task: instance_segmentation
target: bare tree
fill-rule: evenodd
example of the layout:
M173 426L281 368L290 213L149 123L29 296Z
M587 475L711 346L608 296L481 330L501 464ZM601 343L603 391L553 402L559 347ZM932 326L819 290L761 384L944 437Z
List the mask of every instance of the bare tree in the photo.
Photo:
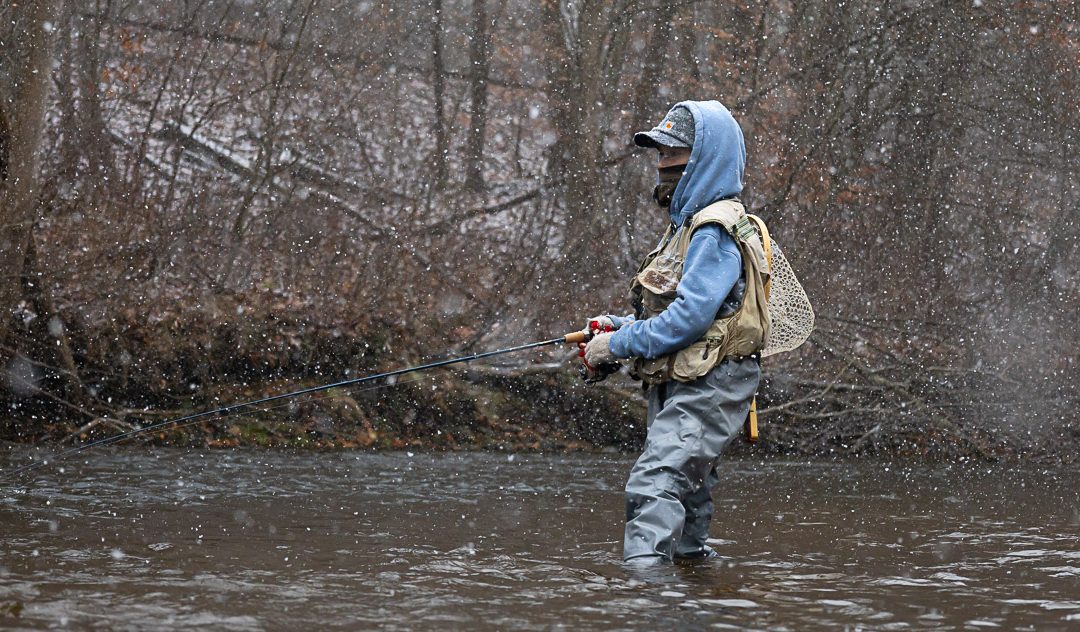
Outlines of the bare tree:
M442 0L432 0L432 23L431 36L432 58L432 86L434 111L432 116L435 139L434 159L436 168L434 180L436 189L440 189L446 184L449 144L445 118L446 81L447 73L444 60L443 31L444 27L443 6Z
M472 24L470 34L470 120L465 158L466 176L465 186L471 191L479 192L484 189L483 169L484 165L484 143L487 124L489 63L491 32L487 8L487 0L473 0Z
M6 23L9 27L3 35L3 46L6 51L0 102L0 147L5 154L0 161L5 166L6 177L0 184L0 267L7 272L0 277L0 339L7 339L12 326L12 315L22 295L19 275L13 272L25 269L29 242L41 193L39 169L53 53L51 32L61 4L59 0L29 0L9 7Z

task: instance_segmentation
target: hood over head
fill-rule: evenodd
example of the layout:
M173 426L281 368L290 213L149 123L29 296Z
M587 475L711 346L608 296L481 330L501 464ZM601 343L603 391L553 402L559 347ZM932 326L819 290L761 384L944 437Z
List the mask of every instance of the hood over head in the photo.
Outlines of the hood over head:
M726 107L717 101L684 101L675 105L685 107L693 114L695 129L691 155L678 185L673 194L669 212L672 222L680 227L684 221L705 207L720 200L737 196L741 192L746 158L745 144L740 127Z

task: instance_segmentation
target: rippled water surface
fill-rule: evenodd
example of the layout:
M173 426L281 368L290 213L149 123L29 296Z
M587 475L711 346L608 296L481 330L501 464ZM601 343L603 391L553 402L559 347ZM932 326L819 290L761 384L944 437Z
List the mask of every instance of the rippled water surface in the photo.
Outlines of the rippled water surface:
M622 455L573 456L481 454L209 452L94 450L60 468L49 467L15 481L0 478L0 628L97 627L112 629L200 628L245 630L335 627L347 629L817 629L1080 629L1080 474L1072 470L1019 469L1000 465L899 466L875 462L827 463L728 461L711 535L721 559L637 573L621 565L622 482L633 457ZM0 448L0 469L29 458L25 446Z

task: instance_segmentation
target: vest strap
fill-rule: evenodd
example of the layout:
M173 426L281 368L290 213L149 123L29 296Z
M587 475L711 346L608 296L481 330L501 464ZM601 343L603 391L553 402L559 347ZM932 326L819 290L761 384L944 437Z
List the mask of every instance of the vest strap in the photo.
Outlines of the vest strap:
M772 260L771 239L768 229L763 220L755 214L747 214L746 217L753 221L756 225L760 234L770 276L769 280L766 281L764 288L766 299L768 301L771 287L771 279L773 264Z

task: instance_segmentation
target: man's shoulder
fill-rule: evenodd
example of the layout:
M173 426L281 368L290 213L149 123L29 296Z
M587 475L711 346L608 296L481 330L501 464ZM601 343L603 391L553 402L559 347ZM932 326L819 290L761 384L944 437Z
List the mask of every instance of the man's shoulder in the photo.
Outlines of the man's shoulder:
M717 201L707 206L693 215L690 226L695 229L711 224L721 224L729 233L745 215L745 209L739 200L734 198Z

